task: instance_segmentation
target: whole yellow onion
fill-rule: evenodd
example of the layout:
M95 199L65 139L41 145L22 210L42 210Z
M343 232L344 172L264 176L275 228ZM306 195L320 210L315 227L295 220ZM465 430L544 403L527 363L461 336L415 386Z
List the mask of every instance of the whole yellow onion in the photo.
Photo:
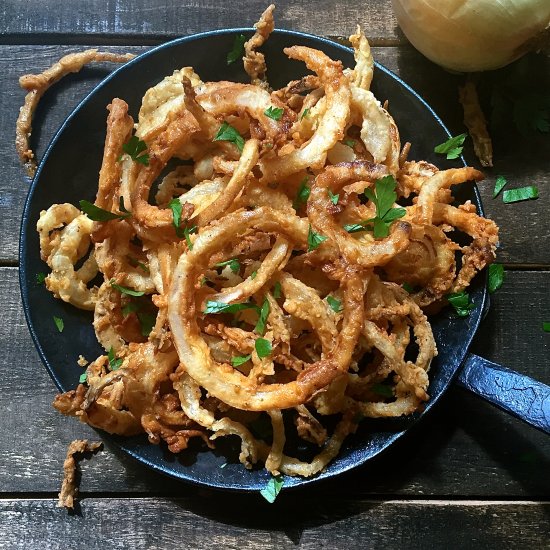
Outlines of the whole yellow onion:
M499 68L513 61L532 49L538 43L544 34L548 35L550 22L550 0L392 0L393 6L399 25L406 36L417 49L432 61L448 69L463 72L472 72Z

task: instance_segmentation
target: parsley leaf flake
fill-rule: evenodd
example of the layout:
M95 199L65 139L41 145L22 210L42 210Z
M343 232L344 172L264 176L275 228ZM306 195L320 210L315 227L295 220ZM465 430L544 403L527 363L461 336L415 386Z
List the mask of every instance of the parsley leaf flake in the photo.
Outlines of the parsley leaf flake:
M246 41L246 37L241 34L235 35L235 37L232 49L227 55L227 65L231 64L244 55L244 45Z
M276 121L280 120L284 112L284 109L271 106L264 111L264 115Z
M501 287L503 283L504 279L504 267L502 264L494 263L489 266L488 271L488 289L489 293L493 293Z
M461 154L463 150L463 144L468 134L464 133L457 136L449 138L448 140L442 143L434 148L434 152L441 154L446 154L446 158L450 160L458 158Z
M284 484L284 478L280 475L270 479L266 487L260 491L261 495L270 503L273 503L276 499Z
M214 141L228 141L233 143L236 145L240 152L242 152L244 147L245 141L238 131L226 122L224 121L213 140Z

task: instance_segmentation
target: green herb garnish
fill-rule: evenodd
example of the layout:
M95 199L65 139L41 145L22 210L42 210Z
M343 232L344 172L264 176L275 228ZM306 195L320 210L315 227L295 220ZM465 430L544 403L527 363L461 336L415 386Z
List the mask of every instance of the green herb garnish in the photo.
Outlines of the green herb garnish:
M213 140L214 141L226 141L234 143L241 153L243 150L245 141L238 131L226 122L223 122Z
M37 285L38 284L43 284L45 280L47 274L40 272L35 275Z
M310 110L312 109L308 108L305 108L300 117L300 122L304 118L308 116L309 116Z
M454 308L456 312L459 317L467 317L475 306L470 300L469 293L462 291L458 293L453 293L446 296L448 301Z
M271 106L269 108L264 111L264 115L276 121L280 120L284 112L284 109Z
M507 184L507 180L503 176L499 175L496 179L494 188L493 193L493 199L497 197L498 195Z
M370 388L372 392L373 392L381 396L386 398L390 398L394 396L393 389L389 386L384 384L378 383L376 383Z
M308 240L307 238L308 246L308 252L312 251L318 248L319 245L327 239L327 237L315 232L310 225L308 232Z
M245 363L251 359L251 354L244 356L238 356L232 357L231 362L232 366L234 367L238 367Z
M130 314L130 313L134 313L140 310L140 306L138 303L134 302L129 302L121 308L123 309L122 310L123 316L126 316Z
M257 270L254 270L250 275L251 280L254 280L256 278L257 274Z
M519 188L506 190L503 193L503 202L508 204L509 203L513 203L538 198L538 188L535 186L528 186Z
M145 142L141 141L138 137L134 135L130 139L127 143L123 144L122 149L126 153L131 157L133 161L138 162L146 166L150 165L149 164L149 157L148 153L140 154L147 150L147 146Z
M406 282L402 284L402 288L410 294L414 292L414 288L408 283Z
M80 208L91 220L96 221L102 222L111 220L116 219L126 219L132 214L128 212L121 214L116 214L98 207L94 204L88 201L84 200L79 201Z
M270 311L270 306L269 302L267 298L265 298L259 311L259 317L257 323L255 327L254 331L262 336L265 332L267 319Z
M306 204L310 194L310 188L307 184L310 179L306 176L301 182L296 196L293 202L293 209L298 210L301 205Z
M257 338L255 341L255 349L258 356L261 359L269 356L272 350L271 342L269 340L262 338Z
M235 37L232 49L227 55L227 63L228 65L234 62L238 59L244 57L244 45L246 41L246 37L241 34L235 35Z
M284 478L279 475L270 479L266 487L259 492L269 503L273 503L277 497L282 488L284 484Z
M108 356L109 368L112 372L119 369L123 362L122 358L116 358L116 355L112 346L111 346L108 352Z
M242 303L228 304L220 302L212 301L207 301L205 309L202 313L209 314L232 313L236 313L239 311L247 309L254 309L258 307L254 304L248 303Z
M53 319L58 331L58 332L62 333L64 329L64 323L63 319L55 316L53 316Z
M330 189L327 189L328 195L332 204L337 205L339 198L339 194L333 194Z
M501 287L503 283L504 279L504 267L502 264L494 263L489 266L488 271L488 292L493 293Z
M139 261L135 258L129 255L128 254L127 259L128 261L132 267L138 267L144 271L145 273L149 274L150 272L149 268L143 263Z
M275 299L279 299L281 296L281 284L278 280L277 282L275 282L273 289L273 296Z
M142 291L138 291L124 287L115 283L114 284L114 279L111 279L110 282L111 286L120 292L127 295L137 297L143 296L145 293Z
M457 136L449 138L448 140L434 148L434 152L441 154L447 154L446 158L449 160L458 158L461 154L463 150L463 144L468 134L464 133Z
M143 336L148 337L152 330L156 322L156 316L142 311L138 311L137 316L141 326L141 332Z
M87 382L87 373L86 372L82 374L81 374L79 378L79 383L82 384L88 383Z
M215 264L216 267L220 267L229 266L230 270L235 274L239 272L240 268L240 263L238 259L234 258L229 260L221 262Z
M349 147L353 149L355 147L356 143L356 141L352 139L346 139L342 141L344 142L343 143Z
M329 294L326 298L327 302L331 308L335 313L338 313L342 311L342 305L341 301L337 299L330 295Z
M397 219L405 216L406 212L405 208L392 208L397 198L395 190L397 183L393 177L389 175L375 181L375 191L369 188L365 189L364 193L366 197L374 203L376 207L376 217L366 221L367 224L372 222L373 226L373 233L375 238L381 238L389 235L389 226Z

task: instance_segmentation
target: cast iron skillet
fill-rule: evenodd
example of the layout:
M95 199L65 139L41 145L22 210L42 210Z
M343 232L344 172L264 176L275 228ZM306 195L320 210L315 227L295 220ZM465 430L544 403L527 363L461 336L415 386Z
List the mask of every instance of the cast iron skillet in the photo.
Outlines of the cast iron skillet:
M36 285L35 274L47 270L40 258L38 238L35 228L41 210L57 202L77 203L81 199L94 200L105 135L106 107L115 96L127 101L135 118L144 92L174 70L189 65L194 66L204 80L248 80L240 62L227 66L226 57L238 32L250 36L252 29L233 29L200 34L172 41L151 50L115 71L82 101L64 123L50 144L33 182L24 208L20 244L20 280L24 309L30 331L41 358L58 388L63 391L75 388L82 370L75 364L79 354L91 360L103 353L94 335L91 315L53 298L43 285ZM388 447L404 434L406 430L434 406L455 378L458 383L542 430L550 434L550 388L531 379L468 353L468 348L488 305L484 277L477 277L469 291L475 307L468 318L459 319L447 310L431 320L440 353L431 366L430 400L424 411L406 419L365 421L355 436L349 438L338 457L320 474L310 479L286 478L285 488L309 484L361 465ZM102 434L140 462L171 476L201 485L236 490L257 490L264 487L270 475L262 469L247 471L237 460L232 441L213 452L199 447L175 457L162 447L148 444L144 436L124 438ZM399 127L403 141L412 141L410 158L427 160L443 168L460 166L460 161L446 161L432 152L435 145L446 140L450 134L438 117L417 93L384 67L377 65L373 86L374 93L382 101L388 98L391 112ZM305 73L304 64L288 59L282 52L284 47L296 44L322 49L332 58L341 59L346 66L353 66L354 60L350 49L324 39L296 32L275 31L263 48L267 59L269 81L275 89ZM476 187L468 184L458 190L463 199L471 198L481 211L480 199ZM52 316L63 317L65 327L62 334L57 333Z

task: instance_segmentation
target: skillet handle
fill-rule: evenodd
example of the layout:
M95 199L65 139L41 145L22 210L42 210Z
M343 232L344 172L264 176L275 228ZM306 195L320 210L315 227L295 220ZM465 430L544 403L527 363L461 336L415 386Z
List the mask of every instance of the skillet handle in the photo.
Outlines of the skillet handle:
M459 372L457 379L459 385L471 391L501 409L515 416L545 433L550 434L550 387L533 379L470 353L466 358L463 368Z

